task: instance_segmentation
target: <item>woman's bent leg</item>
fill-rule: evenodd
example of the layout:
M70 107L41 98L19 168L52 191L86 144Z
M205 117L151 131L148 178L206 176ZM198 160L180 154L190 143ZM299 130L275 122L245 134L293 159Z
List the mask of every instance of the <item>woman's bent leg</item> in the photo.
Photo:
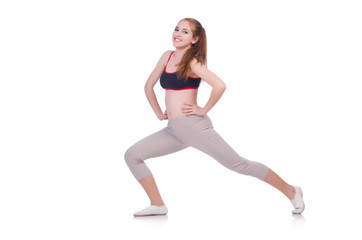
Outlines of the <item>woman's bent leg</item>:
M139 182L145 191L149 198L151 203L151 205L157 206L161 206L165 204L164 203L158 189L157 185L153 176L151 176L153 175L149 176L140 180Z
M129 148L126 152L124 157L127 164L131 171L134 176L138 181L152 175L151 171L149 169L144 162L144 161L148 159L162 156L179 151L187 147L174 136L170 132L170 131L167 127L139 141Z
M167 213L167 209L164 204L155 181L153 176L151 172L144 162L147 159L161 156L169 154L175 152L179 151L187 147L171 134L168 128L164 128L164 129L149 136L141 140L132 146L127 150L125 154L125 158L126 162L130 169L132 173L139 182L145 191L149 198L151 202L151 209L148 208L142 211L135 213L135 216L159 213L163 214ZM161 209L155 207L159 205Z

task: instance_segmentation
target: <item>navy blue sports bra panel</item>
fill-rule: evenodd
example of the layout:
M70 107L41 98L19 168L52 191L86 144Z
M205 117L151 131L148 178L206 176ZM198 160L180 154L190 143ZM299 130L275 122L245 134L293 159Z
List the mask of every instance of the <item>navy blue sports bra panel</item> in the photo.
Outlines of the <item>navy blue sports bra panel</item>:
M188 77L188 79L187 80L183 79L178 79L177 76L177 72L171 73L166 72L167 65L171 57L174 52L173 51L170 55L160 79L160 81L161 87L167 90L177 90L194 89L198 89L198 88L200 84L201 78L196 78Z

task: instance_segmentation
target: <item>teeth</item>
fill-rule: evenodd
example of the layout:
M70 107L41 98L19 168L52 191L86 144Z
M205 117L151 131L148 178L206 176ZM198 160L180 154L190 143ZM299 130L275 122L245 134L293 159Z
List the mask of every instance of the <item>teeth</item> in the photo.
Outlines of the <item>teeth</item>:
M176 38L175 37L175 41L180 42L182 40L180 40Z

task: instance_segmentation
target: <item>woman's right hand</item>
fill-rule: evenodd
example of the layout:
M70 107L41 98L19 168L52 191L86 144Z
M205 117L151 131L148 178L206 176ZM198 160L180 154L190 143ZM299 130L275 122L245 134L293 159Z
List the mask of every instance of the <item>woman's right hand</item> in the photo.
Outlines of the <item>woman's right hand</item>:
M159 115L158 116L159 120L162 120L160 121L168 119L167 112L167 110L165 110L165 112Z

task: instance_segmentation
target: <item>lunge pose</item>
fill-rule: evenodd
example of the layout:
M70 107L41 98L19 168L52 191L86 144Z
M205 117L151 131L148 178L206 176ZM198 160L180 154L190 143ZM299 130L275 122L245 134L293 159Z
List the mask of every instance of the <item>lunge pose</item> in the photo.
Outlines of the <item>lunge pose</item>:
M271 185L280 191L290 200L294 207L293 213L298 214L303 212L304 205L301 187L289 185L274 172L263 164L245 159L232 149L214 129L211 121L207 114L219 100L226 88L225 83L206 67L206 59L207 51L205 30L197 20L190 18L185 18L178 23L172 35L173 46L177 50L165 52L162 56L145 84L145 93L150 104L155 113L160 120L168 120L167 127L137 142L126 151L125 160L133 175L140 183L150 199L151 205L140 211L136 212L133 216L166 215L168 210L162 199L152 174L144 162L147 159L161 156L176 152L189 147L195 148L207 154L229 169L244 175L248 175L259 179ZM201 107L197 103L197 93L201 79L212 87L211 95L205 106ZM163 113L160 107L153 88L158 81L166 91L166 109Z

